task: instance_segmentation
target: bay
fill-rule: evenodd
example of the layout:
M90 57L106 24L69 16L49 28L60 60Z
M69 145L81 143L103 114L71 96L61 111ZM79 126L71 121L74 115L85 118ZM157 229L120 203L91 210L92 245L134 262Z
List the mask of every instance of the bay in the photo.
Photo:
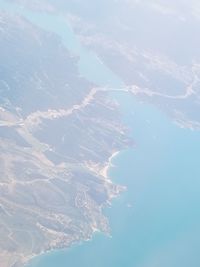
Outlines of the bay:
M200 140L199 132L179 128L168 118L153 106L141 102L137 99L121 92L116 92L111 95L118 100L124 123L131 129L131 134L135 141L135 149L121 152L113 161L114 166L110 169L109 173L113 180L127 186L127 191L114 201L112 207L104 210L109 218L112 230L112 239L96 233L93 240L66 250L51 252L36 258L30 263L29 267L92 267L117 267L121 266L132 267L168 267L189 266L196 267L200 266L199 252L200 242L200 232L199 228L200 218L199 204L200 200L199 190L200 186L200 166L199 162ZM100 63L96 55L82 47L68 24L60 17L44 14L40 15L24 10L17 10L31 21L45 30L51 31L59 35L68 49L76 55L80 56L79 69L82 75L102 86L107 85L118 88L124 85L107 67ZM10 12L16 12L16 7L11 10L11 6L4 4L4 8ZM4 2L0 1L0 7Z

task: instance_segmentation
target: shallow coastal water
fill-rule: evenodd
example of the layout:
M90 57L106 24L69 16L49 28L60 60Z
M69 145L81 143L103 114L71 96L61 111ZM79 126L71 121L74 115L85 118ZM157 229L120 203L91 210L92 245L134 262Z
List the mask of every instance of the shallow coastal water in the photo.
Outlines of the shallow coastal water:
M189 266L196 267L200 265L198 250L200 243L200 232L199 228L200 218L199 204L200 170L199 164L200 138L199 132L179 128L168 118L153 106L143 103L133 97L121 92L116 92L111 95L119 101L123 119L130 129L136 144L135 149L121 152L113 161L115 166L110 169L109 173L113 180L127 186L128 190L117 199L113 201L112 207L105 210L110 220L112 231L112 238L96 233L93 240L67 250L52 252L34 259L28 267L89 267L93 266L98 267L166 267ZM39 15L23 9L17 10L31 21L46 30L50 30L59 35L70 50L75 54L80 56L79 68L82 75L100 85L107 85L118 88L124 85L108 68L101 64L95 54L88 52L78 41L67 23L60 17L53 15ZM16 12L16 7L12 8L9 4L3 6L10 12ZM4 3L0 0L0 6Z

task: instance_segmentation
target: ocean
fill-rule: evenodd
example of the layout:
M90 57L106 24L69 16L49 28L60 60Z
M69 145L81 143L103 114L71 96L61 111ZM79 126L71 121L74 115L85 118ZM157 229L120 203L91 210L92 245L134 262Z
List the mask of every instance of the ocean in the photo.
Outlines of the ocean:
M113 181L127 186L127 191L114 200L111 208L106 208L105 212L109 218L112 231L112 237L107 237L100 233L95 234L92 240L65 250L48 253L34 259L27 267L141 267L196 267L200 266L199 250L200 244L200 211L199 207L200 199L199 189L200 185L200 156L200 132L180 128L168 117L155 107L125 93L121 92L113 92L112 97L118 100L123 121L129 128L135 143L135 148L121 152L113 161L114 166L110 168L109 174ZM102 86L106 85L116 88L123 88L123 82L104 65L100 63L97 56L83 48L73 33L69 25L65 24L62 18L54 15L39 15L32 12L17 10L45 30L51 30L59 35L72 52L80 56L79 68L82 75ZM9 4L4 6L10 12L16 12L16 7L11 10ZM0 1L0 6L3 6L3 1Z

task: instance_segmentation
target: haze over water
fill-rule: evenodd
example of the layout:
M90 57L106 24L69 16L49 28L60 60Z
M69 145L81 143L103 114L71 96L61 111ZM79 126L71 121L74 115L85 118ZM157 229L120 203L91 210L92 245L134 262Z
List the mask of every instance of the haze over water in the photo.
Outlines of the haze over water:
M124 123L128 126L135 141L135 149L121 152L119 156L113 160L115 167L111 168L110 175L114 181L126 185L128 190L117 199L113 201L112 207L105 210L109 218L112 230L112 238L105 237L101 234L96 234L93 240L74 247L65 251L57 251L44 255L33 260L29 267L92 267L161 267L177 267L200 266L199 252L200 242L200 232L199 228L200 218L199 202L200 198L198 189L200 185L200 166L199 162L200 140L199 132L180 128L157 109L150 105L142 103L137 99L121 92L111 94L119 101ZM24 15L32 21L47 30L51 30L59 35L63 40L63 44L69 44L68 48L80 56L80 63L79 67L82 75L100 85L107 85L121 88L123 84L110 70L99 62L96 55L85 50L77 40L70 28L64 27L62 19L52 15L39 16L29 12L23 11ZM9 10L10 6L4 6Z

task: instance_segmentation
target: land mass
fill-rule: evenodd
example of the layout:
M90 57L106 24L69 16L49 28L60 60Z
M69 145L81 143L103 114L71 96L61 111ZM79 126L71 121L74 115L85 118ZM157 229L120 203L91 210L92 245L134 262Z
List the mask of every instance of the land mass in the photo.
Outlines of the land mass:
M110 97L105 89L99 88L79 75L77 65L78 59L70 54L57 36L49 32L43 31L18 15L10 15L5 13L0 13L0 51L1 56L0 71L0 174L0 251L1 267L20 267L29 261L32 257L53 249L66 248L81 241L90 239L95 231L110 232L109 223L103 212L103 207L110 204L111 199L120 193L125 187L112 183L106 174L111 158L115 153L132 145L132 141L128 136L126 128L122 125L116 104Z

